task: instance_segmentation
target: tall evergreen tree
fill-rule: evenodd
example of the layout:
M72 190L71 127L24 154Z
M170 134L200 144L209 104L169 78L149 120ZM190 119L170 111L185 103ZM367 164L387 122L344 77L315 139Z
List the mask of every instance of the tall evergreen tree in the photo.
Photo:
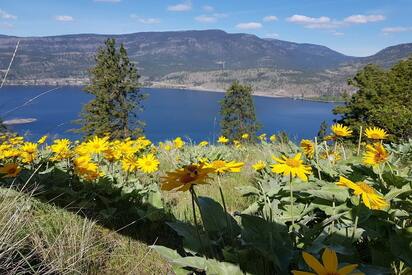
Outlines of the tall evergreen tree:
M356 131L360 125L367 126L378 126L388 131L394 140L412 138L412 56L408 60L401 61L389 70L385 70L375 65L369 65L359 71L353 79L349 80L349 84L358 88L358 92L348 99L345 105L334 108L334 114L342 114L342 118L340 122L353 127Z
M138 112L141 112L143 108L142 102L146 95L141 93L138 74L135 66L129 59L126 50L122 43L117 51L116 47L116 43L114 39L107 39L104 47L99 49L95 58L96 64L89 72L90 78L90 84L85 87L84 91L94 96L92 100L84 106L79 122L82 126L79 130L84 133L86 137L93 135L104 135L108 134L111 138L123 138L142 135L144 123L138 120Z
M252 88L248 85L242 85L236 81L227 89L224 99L220 102L221 106L220 112L221 116L221 120L220 124L221 128L221 134L233 140L235 139L240 140L243 134L249 134L253 142L256 132L260 129L260 126L256 119L255 110L252 94Z

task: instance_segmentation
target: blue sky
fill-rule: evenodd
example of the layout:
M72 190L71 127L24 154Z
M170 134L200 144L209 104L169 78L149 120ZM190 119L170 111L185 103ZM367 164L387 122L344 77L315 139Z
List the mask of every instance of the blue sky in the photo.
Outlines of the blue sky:
M92 33L115 34L148 31L158 31L200 29L221 29L231 33L238 32L255 34L260 37L278 39L297 42L320 44L349 55L362 56L373 54L385 47L401 43L412 42L412 0L190 0L0 0L0 34L23 36L37 36L82 33Z

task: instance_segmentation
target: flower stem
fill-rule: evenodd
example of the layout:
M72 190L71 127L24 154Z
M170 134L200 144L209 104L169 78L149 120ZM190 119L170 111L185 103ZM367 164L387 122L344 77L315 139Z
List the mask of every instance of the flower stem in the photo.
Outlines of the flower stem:
M356 233L358 222L359 217L360 216L356 215L354 224L352 236L352 241L354 238Z
M225 214L226 222L230 232L230 239L232 240L233 237L232 226L231 224L228 216L229 214L227 210L227 209L223 192L221 185L221 180L219 175L216 177L218 178L218 182L219 190L223 206Z
M293 196L292 179L292 175L290 174L290 202L290 212L292 224L292 231L294 227L294 223L293 208Z
M359 156L360 152L361 143L362 137L362 129L363 129L361 125L360 127L359 134L358 145L357 152L357 156Z
M315 152L316 164L317 168L316 166L318 172L318 176L319 180L322 180L321 175L320 169L319 166L319 160L318 145L317 137L315 137Z
M196 196L193 187L191 187L190 190L192 202L192 208L194 220L195 226L199 241L202 251L203 255L204 255L207 257L206 253L201 237L199 230L199 228L197 220L195 205Z

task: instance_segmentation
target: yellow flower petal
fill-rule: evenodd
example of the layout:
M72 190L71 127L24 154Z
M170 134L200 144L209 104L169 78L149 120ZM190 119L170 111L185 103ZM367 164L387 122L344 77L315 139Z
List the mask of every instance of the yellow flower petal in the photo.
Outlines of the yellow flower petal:
M325 273L325 269L322 265L315 257L310 254L306 252L303 252L303 257L308 266L312 268L317 274L323 274Z
M337 271L338 265L338 260L336 254L336 252L328 248L326 248L323 253L322 258L323 264L325 268L327 273L333 273Z

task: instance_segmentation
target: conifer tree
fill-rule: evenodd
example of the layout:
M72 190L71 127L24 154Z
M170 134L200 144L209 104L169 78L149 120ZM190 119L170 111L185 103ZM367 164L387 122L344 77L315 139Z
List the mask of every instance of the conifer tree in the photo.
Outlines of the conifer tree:
M143 108L142 102L145 97L140 90L139 77L136 67L129 59L126 50L122 43L117 51L116 44L114 39L107 39L104 47L99 49L95 58L96 65L89 70L90 80L90 84L85 87L84 91L95 97L84 106L79 122L81 125L80 132L84 133L86 137L94 135L108 135L112 138L123 138L137 136L142 134L144 123L138 120L138 112L141 112Z
M340 122L349 126L353 127L355 131L361 126L376 126L384 129L391 134L392 140L412 138L412 56L408 60L401 61L388 70L385 70L375 65L369 65L358 72L354 78L349 80L349 84L358 88L357 93L347 100L345 105L336 107L333 113L342 115Z
M224 99L220 102L221 106L220 115L221 113L221 120L220 124L221 128L221 134L226 137L232 140L240 140L243 134L247 134L251 137L251 141L255 140L256 133L260 128L260 126L256 119L255 110L252 94L252 88L248 85L242 85L236 81L227 89Z

